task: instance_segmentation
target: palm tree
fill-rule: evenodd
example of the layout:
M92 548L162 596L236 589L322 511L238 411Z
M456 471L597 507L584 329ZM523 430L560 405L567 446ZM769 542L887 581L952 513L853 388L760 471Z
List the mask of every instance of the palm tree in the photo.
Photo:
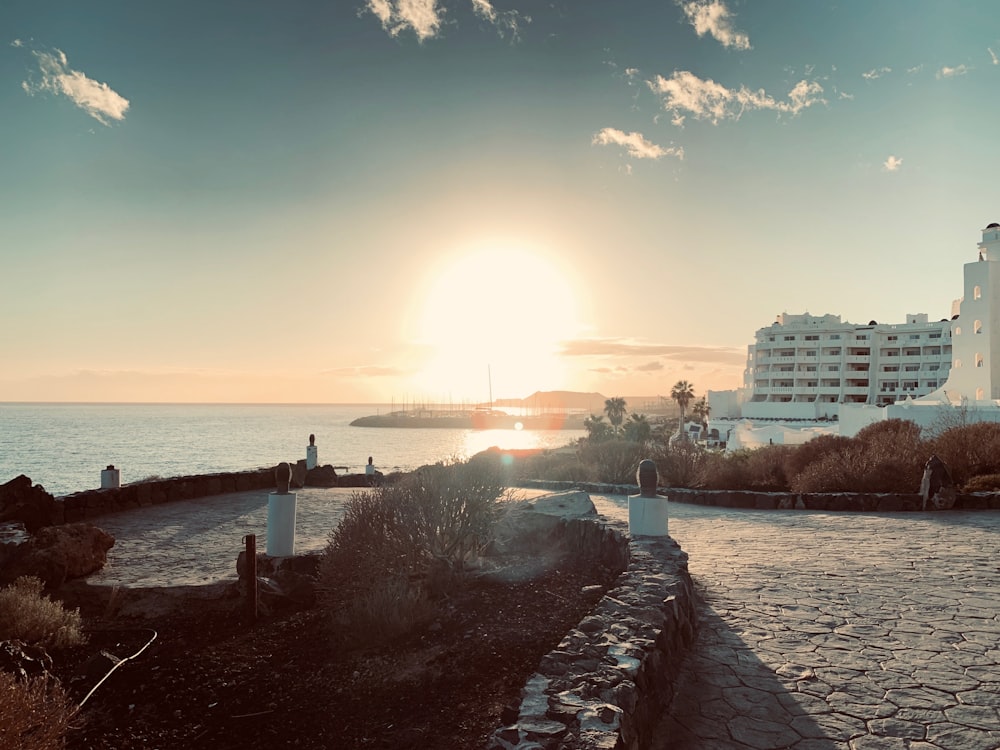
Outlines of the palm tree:
M621 426L627 411L626 402L623 397L614 397L605 400L605 406L604 410L608 417L610 423L616 429Z
M678 404L680 411L680 416L678 430L678 434L683 434L686 410L688 405L694 397L693 387L687 380L681 380L676 383L671 390L670 397Z
M692 415L698 419L702 427L701 439L704 440L708 438L708 420L710 413L710 408L704 396L693 404L691 411Z
M607 439L611 430L611 426L604 422L603 416L590 414L584 421L584 427L588 433L588 440L592 442L599 442Z
M644 414L631 413L625 425L625 433L628 439L641 445L646 443L650 440L652 432L652 426Z

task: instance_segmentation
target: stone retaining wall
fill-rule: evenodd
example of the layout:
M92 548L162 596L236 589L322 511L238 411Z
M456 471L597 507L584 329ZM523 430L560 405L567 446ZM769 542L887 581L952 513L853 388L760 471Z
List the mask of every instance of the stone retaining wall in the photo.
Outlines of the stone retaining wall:
M525 684L516 722L495 731L488 746L492 750L517 750L622 748L632 750L650 746L652 734L672 702L680 665L695 636L697 617L693 588L685 554L670 537L629 539L625 523L606 520L562 519L553 532L553 544L564 543L583 555L599 555L602 561L620 566L627 562L623 573L594 609L541 662L538 670Z
M108 513L169 502L246 491L275 488L274 468L261 468L247 471L172 478L140 482L116 488L87 490L58 498L55 524L88 520Z
M868 512L919 511L923 508L920 494L860 493L798 493L684 489L680 488L660 488L659 492L672 501L729 508L774 510L779 509L798 509L828 511L863 511ZM637 485L623 485L529 480L520 483L522 487L555 491L578 489L594 494L617 495L630 495L639 493ZM1000 493L984 493L958 494L953 510L1000 510Z

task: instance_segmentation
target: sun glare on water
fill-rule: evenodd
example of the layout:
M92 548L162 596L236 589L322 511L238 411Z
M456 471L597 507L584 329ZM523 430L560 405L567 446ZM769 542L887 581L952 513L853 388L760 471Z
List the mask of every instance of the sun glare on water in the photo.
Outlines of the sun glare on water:
M493 396L502 398L527 396L535 390L565 387L566 371L558 356L559 343L580 333L576 300L569 277L542 253L525 246L496 242L474 247L447 259L432 272L415 332L417 340L428 349L428 359L416 384L429 396L484 401L489 397L488 367L492 374Z

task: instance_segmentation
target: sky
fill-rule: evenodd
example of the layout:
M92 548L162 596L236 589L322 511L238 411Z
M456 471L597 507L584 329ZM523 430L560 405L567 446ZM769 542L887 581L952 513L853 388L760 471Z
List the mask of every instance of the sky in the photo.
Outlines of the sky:
M0 20L0 401L359 403L470 403L560 389L601 392L607 396L666 395L677 380L688 380L697 394L741 386L748 343L780 313L835 314L850 322L902 323L909 312L945 318L962 290L962 264L974 261L981 228L1000 217L994 168L1000 107L1000 35L994 2L919 0L659 0L382 0L162 2L3 0Z

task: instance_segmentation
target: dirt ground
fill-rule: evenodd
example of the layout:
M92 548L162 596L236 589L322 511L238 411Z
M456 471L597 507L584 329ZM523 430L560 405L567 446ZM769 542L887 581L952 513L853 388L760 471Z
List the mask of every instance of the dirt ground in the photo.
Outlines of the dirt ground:
M217 602L190 601L154 617L108 618L106 601L77 602L91 631L89 645L56 657L56 670L74 698L80 702L114 661L93 661L101 650L123 659L155 637L140 655L121 664L85 703L68 742L69 750L200 748L226 749L331 748L482 748L494 729L514 719L522 686L548 651L591 610L617 574L592 562L564 562L532 579L517 582L473 581L441 603L437 618L413 633L377 647L348 647L334 636L327 616L320 609L289 606L250 623L236 594ZM74 677L90 662L87 677ZM584 586L601 586L583 594Z

